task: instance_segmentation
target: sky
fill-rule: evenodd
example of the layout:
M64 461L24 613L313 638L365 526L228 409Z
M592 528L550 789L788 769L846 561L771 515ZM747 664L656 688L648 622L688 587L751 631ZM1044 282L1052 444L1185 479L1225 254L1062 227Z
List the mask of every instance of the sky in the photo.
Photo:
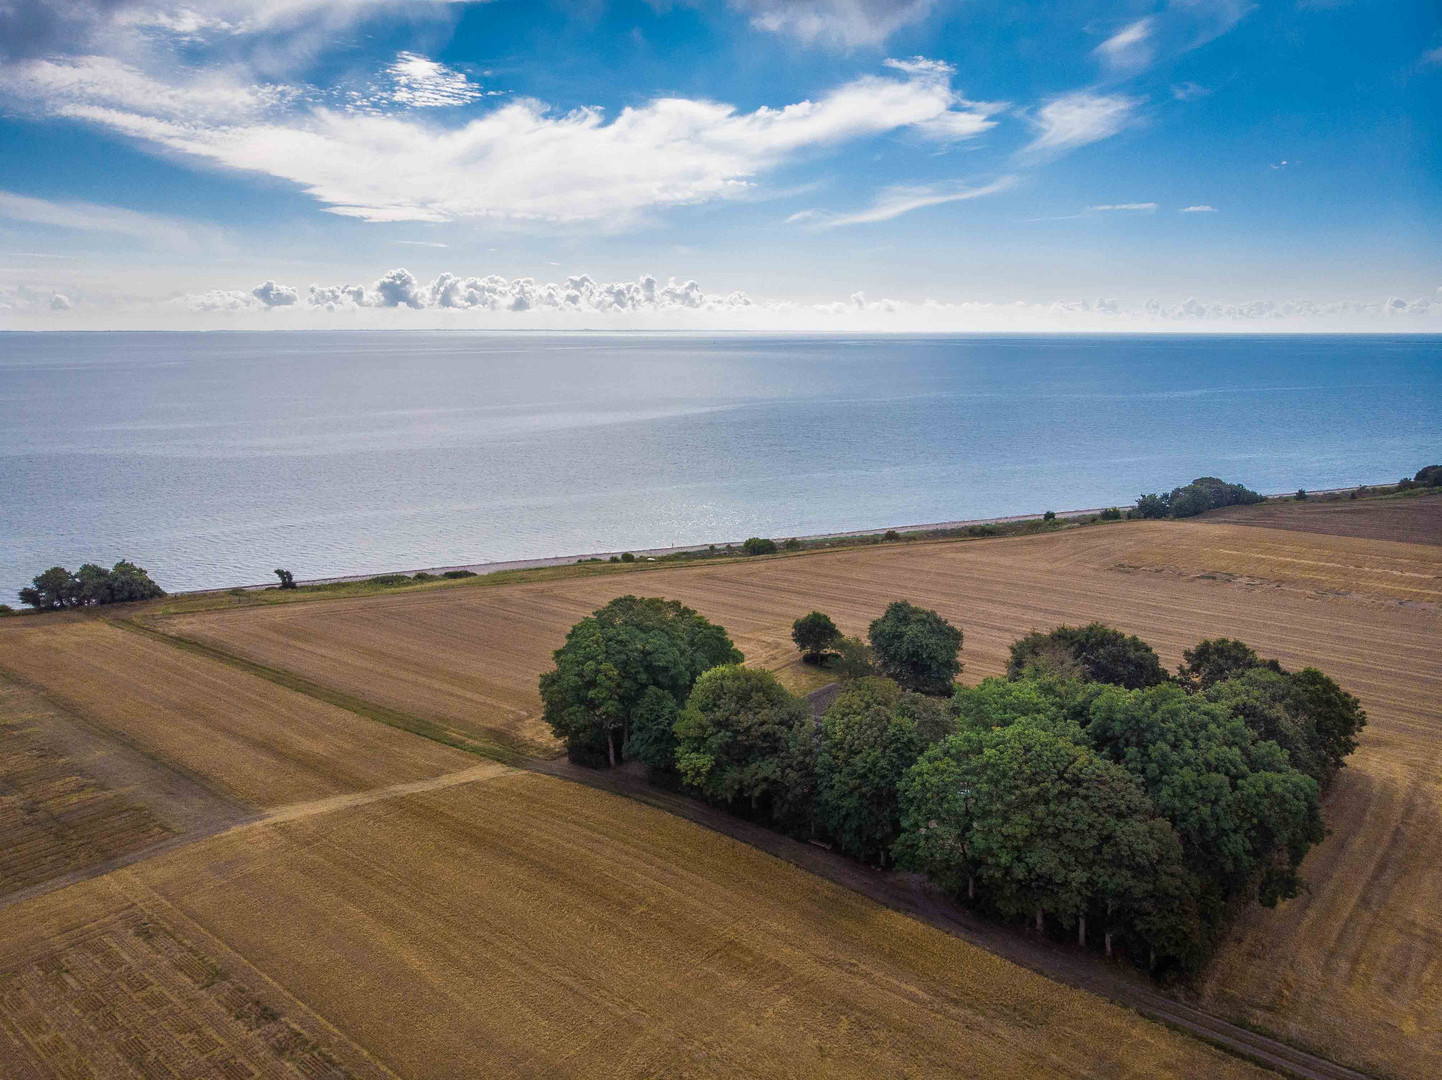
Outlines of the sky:
M1442 331L1442 8L1435 2L1183 0L1062 3L966 0L0 0L0 329L462 327L520 329Z

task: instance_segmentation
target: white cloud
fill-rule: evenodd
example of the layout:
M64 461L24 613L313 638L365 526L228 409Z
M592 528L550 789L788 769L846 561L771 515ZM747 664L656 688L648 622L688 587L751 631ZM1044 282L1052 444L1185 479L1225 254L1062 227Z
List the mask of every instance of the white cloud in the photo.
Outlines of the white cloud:
M25 62L0 71L0 90L46 113L89 121L163 149L295 182L334 213L375 221L446 221L467 217L526 222L604 221L615 227L649 210L716 199L746 191L755 178L795 155L904 129L940 142L972 138L995 125L988 115L1000 107L970 103L952 88L950 66L920 59L892 63L896 76L863 76L841 85L817 100L743 113L722 102L666 97L623 110L611 120L594 107L559 114L536 100L514 100L455 128L434 127L409 115L368 115L300 105L290 88L229 84L218 75L202 83L170 84L103 57Z
M1128 203L1094 205L1087 208L1092 211L1129 211L1154 212L1159 205L1154 202L1134 202Z
M1421 65L1425 67L1436 66L1442 66L1442 45L1423 53L1421 60Z
M52 311L69 311L73 307L71 302L65 295L56 292L50 299L49 306Z
M1151 40L1154 21L1153 17L1145 17L1131 23L1098 46L1093 52L1105 66L1114 73L1125 73L1140 70L1150 64L1155 53Z
M1139 99L1118 95L1106 95L1084 90L1054 98L1039 109L1032 119L1040 134L1020 153L1026 158L1050 157L1110 137L1135 122L1135 111L1141 103Z
M1211 93L1210 89L1194 82L1188 81L1172 85L1170 89L1173 97L1177 100L1185 102L1195 100L1202 97L1207 96Z
M387 70L392 77L394 85L390 96L393 101L412 107L452 107L466 104L481 98L483 91L465 75L435 61L414 53L402 52Z
M881 190L870 208L849 214L831 216L818 211L803 211L788 218L788 222L811 221L816 228L827 228L887 221L917 209L981 197L1002 191L1012 186L1016 180L1010 176L1005 176L987 185L969 188L951 185L894 186Z
M279 286L272 280L268 280L251 291L251 295L257 299L267 308L293 305L297 302L298 296L296 290L283 286Z
M730 0L733 7L752 16L752 25L760 29L792 37L807 45L819 45L839 49L853 49L864 46L880 46L896 31L925 19L934 7L935 0Z
M1204 204L1197 204L1184 207L1179 210L1180 213L1216 213L1216 208L1210 205Z

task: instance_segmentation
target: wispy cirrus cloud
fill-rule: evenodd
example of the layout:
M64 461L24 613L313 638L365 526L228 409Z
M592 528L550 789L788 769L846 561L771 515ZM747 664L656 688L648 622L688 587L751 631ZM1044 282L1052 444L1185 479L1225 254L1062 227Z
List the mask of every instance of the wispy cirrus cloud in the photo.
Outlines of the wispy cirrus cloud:
M1118 94L1102 94L1087 89L1053 98L1036 110L1031 119L1038 133L1034 140L1019 152L1019 158L1035 160L1048 158L1111 137L1135 123L1142 99Z
M1155 18L1148 16L1132 22L1100 44L1093 52L1113 73L1127 73L1144 68L1150 64L1155 53L1152 41L1152 34Z
M1205 204L1197 204L1180 208L1179 213L1213 213L1217 212L1215 207Z
M215 229L161 216L142 213L124 208L84 202L49 200L0 190L0 220L85 232L120 235L154 245L189 248L204 242L214 244L219 238Z
M752 25L759 29L792 37L804 44L847 50L865 46L879 47L893 34L904 27L923 22L935 7L935 0L731 0L731 6L751 16Z
M1153 212L1157 210L1158 206L1157 202L1131 202L1127 203L1091 205L1088 209L1095 212L1118 211Z
M884 222L923 208L979 198L1006 190L1015 184L1015 176L1004 176L988 184L975 187L955 185L938 185L894 186L883 189L869 208L847 214L830 214L817 211L803 211L790 217L788 222L803 222L814 228L828 228Z

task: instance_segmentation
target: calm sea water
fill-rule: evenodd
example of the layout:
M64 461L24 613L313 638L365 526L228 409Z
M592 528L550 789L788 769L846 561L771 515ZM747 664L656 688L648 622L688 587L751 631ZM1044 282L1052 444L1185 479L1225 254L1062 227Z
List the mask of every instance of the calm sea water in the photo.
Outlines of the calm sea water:
M1212 473L1268 492L1393 479L1442 458L1442 337L932 336L877 338L383 333L0 334L0 590L8 594L46 566L133 558L170 590L266 581L282 565L301 578L940 521L1113 504Z

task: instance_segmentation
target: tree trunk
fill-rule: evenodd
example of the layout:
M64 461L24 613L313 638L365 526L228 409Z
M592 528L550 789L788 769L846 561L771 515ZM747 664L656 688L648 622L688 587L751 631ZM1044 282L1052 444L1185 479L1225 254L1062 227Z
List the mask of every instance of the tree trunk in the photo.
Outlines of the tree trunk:
M1040 934L1044 932L1044 914L1042 909L1038 908L1035 913L1035 928L1037 933Z
M974 880L974 875L968 875L967 894L969 900L974 900L975 895Z
M616 756L614 742L614 732L612 728L607 730L609 764L614 768L616 764Z
M1113 955L1112 944L1112 933L1108 930L1104 935L1104 945L1106 957L1110 959Z
M1084 948L1086 945L1086 915L1079 916L1078 927L1078 944Z

